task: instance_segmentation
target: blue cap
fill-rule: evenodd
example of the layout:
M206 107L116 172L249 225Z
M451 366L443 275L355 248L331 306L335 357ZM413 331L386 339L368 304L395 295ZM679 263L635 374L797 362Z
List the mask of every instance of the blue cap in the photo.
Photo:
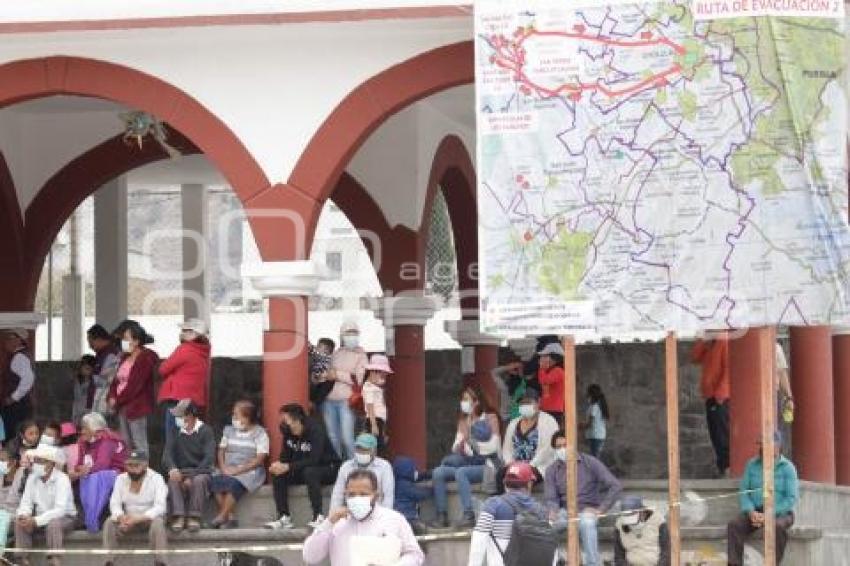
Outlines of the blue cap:
M376 450L378 443L377 439L374 435L367 433L362 433L357 436L355 443L356 447L367 450Z

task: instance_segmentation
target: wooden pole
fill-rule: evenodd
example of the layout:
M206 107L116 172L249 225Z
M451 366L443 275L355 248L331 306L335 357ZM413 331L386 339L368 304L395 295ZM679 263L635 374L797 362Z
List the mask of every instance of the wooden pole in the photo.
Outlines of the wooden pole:
M681 563L680 513L680 469L679 446L679 403L677 338L675 332L669 332L666 337L665 346L665 367L668 457L668 487L669 509L668 524L670 539L671 563L677 565Z
M571 566L580 564L577 499L577 424L576 401L576 362L574 337L567 335L563 340L565 378L564 382L565 394L565 411L564 415L567 446L567 506L568 518L567 541L567 561Z
M764 566L776 566L774 484L774 441L773 437L775 429L775 380L774 376L775 354L775 328L764 327L756 330L759 334L759 348L761 388L761 412L763 460L764 537Z

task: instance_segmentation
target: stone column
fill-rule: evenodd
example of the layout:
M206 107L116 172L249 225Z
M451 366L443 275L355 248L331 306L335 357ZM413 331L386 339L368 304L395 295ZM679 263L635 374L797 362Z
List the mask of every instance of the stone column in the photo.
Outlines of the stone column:
M384 322L388 338L392 336L393 353L391 362L395 375L388 380L387 392L389 448L392 454L410 456L415 460L419 469L424 469L427 463L426 391L425 383L424 326L436 310L432 298L419 295L386 297L379 300L376 316Z
M833 390L835 427L834 431L835 441L836 481L839 485L850 486L850 328L835 328L833 338Z
M255 289L264 297L266 304L262 384L263 388L263 423L269 434L271 441L272 460L276 460L280 452L282 437L279 428L278 408L287 403L298 403L306 408L308 403L307 343L308 337L308 300L319 285L320 277L313 263L309 261L292 261L288 262L269 262L243 268L243 276L249 278Z
M833 360L831 327L826 326L794 327L790 328L791 346L790 375L795 403L794 421L792 425L793 449L793 459L801 479L832 484L836 482L835 429L833 395Z
M107 183L96 192L94 198L95 282L95 308L96 320L110 331L121 321L127 318L127 289L128 285L127 266L128 253L127 238L127 189L126 178L120 177Z
M757 330L749 330L741 337L730 341L729 348L730 379L731 385L730 410L730 472L733 477L740 477L748 460L756 454L756 443L761 438L760 381L759 338Z
M209 329L210 319L208 281L206 275L208 219L208 201L206 187L201 184L184 184L181 188L181 202L182 226L184 233L182 244L183 278L183 315L185 319L196 318L206 321Z
M503 339L499 337L482 333L477 319L455 320L445 322L445 330L463 347L464 351L471 349L473 363L471 368L464 368L464 374L471 374L465 381L469 384L479 387L487 397L491 405L498 411L500 400L499 392L492 379L491 372L498 364L498 351Z

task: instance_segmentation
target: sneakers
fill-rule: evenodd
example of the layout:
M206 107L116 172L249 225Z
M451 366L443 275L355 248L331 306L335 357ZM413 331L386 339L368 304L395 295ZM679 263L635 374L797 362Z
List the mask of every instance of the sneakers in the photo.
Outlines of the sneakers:
M438 513L435 521L429 525L434 528L441 529L449 528L450 524L447 513Z
M291 519L288 515L282 515L278 520L272 521L265 524L264 527L271 530L286 530L294 528L294 525Z
M326 518L321 514L317 514L312 521L307 524L308 528L315 529L319 526L324 522Z
M475 516L473 512L469 511L464 513L462 517L455 525L456 528L461 529L470 529L475 527L476 521Z

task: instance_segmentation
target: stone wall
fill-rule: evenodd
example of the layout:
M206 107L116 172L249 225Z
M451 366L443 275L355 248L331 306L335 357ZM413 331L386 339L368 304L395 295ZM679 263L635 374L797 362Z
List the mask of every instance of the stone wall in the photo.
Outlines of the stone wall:
M580 404L587 385L597 382L606 393L612 416L602 457L621 478L666 478L666 429L664 381L664 353L662 344L614 344L608 345L580 346L577 350L577 367ZM427 380L428 447L429 465L434 466L448 451L453 440L458 397L462 382L459 351L429 351L426 356ZM683 478L709 478L713 471L713 455L705 425L704 408L698 389L699 369L687 363L691 345L683 343L680 347L680 431L681 469ZM213 364L210 414L207 420L219 430L229 419L229 410L235 400L245 397L261 401L261 362L216 357ZM70 413L72 394L72 364L64 362L37 363L38 418L66 420ZM162 414L157 414L151 421L149 434L154 458L160 453Z

